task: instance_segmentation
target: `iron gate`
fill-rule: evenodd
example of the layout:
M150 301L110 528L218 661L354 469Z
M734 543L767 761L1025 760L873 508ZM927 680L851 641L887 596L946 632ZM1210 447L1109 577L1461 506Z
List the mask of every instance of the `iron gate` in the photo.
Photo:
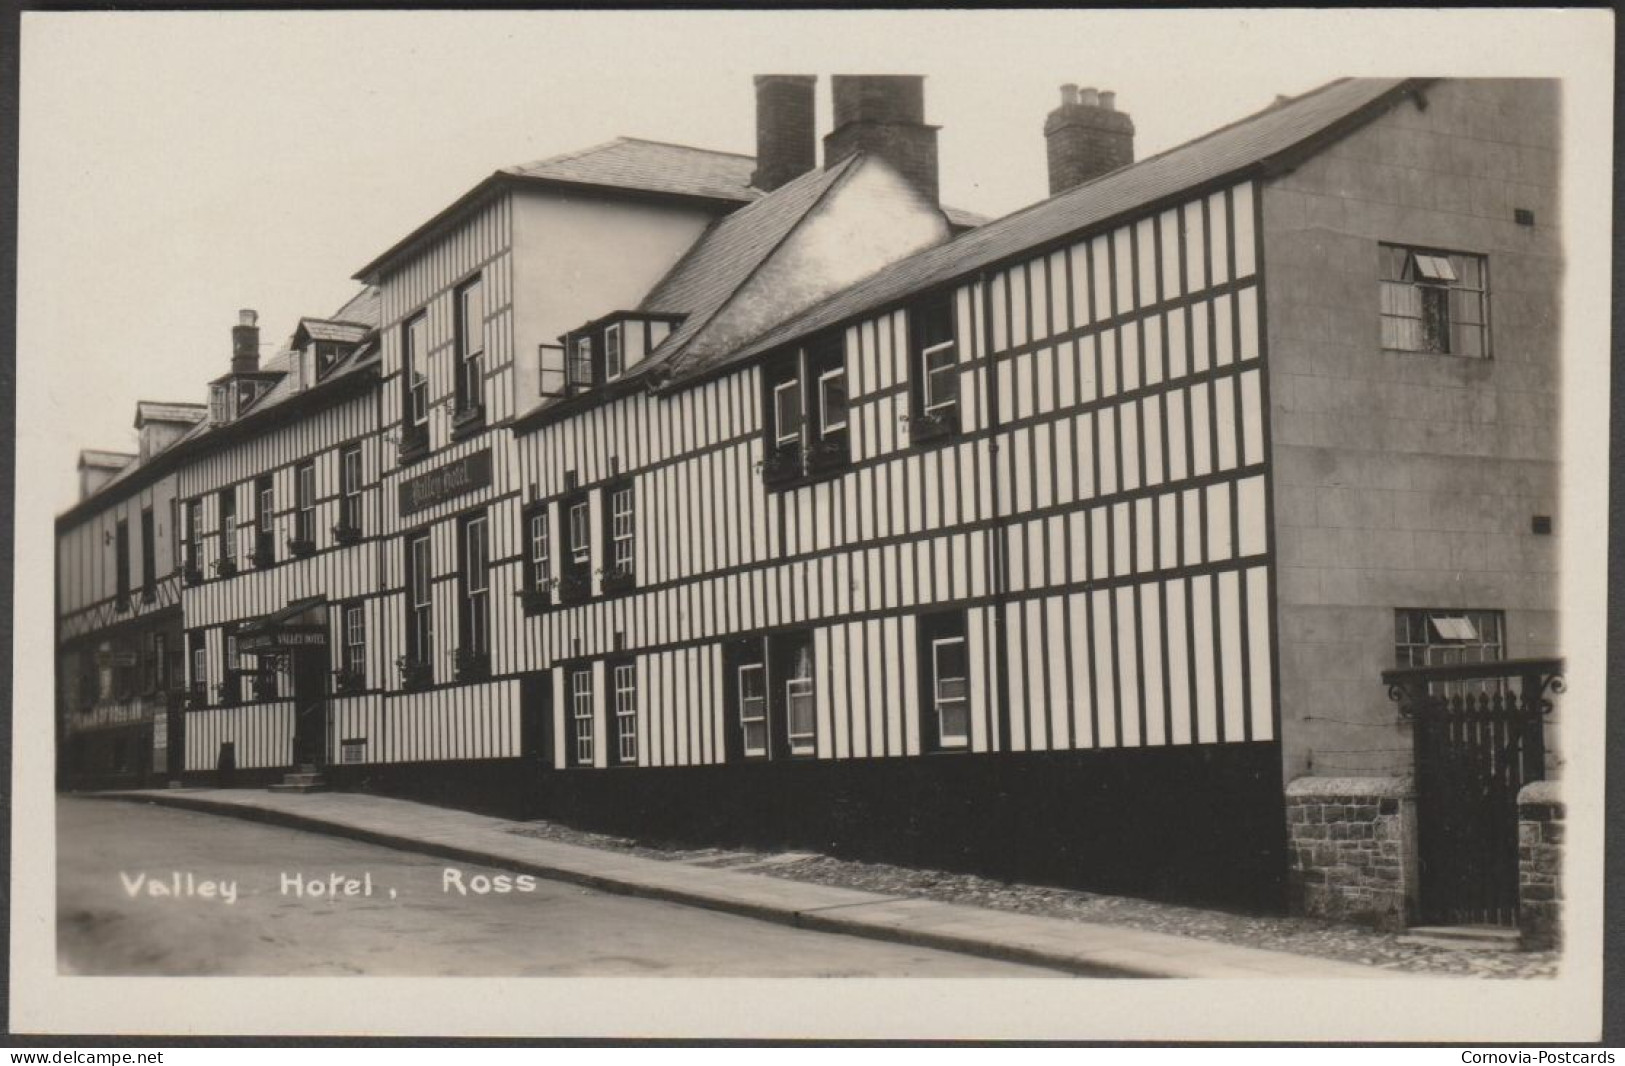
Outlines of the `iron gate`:
M1544 778L1544 723L1552 704L1545 691L1562 692L1561 659L1529 659L1387 670L1382 677L1403 716L1413 723L1419 864L1419 916L1424 924L1517 924L1519 883L1517 795L1524 784Z

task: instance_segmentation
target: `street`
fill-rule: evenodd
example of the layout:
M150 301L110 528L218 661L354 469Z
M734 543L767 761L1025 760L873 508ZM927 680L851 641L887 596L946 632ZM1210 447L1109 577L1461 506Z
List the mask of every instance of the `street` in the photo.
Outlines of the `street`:
M686 906L618 895L485 867L457 864L348 840L198 813L114 801L58 797L58 964L62 973L105 975L266 975L930 977L1061 976L1054 971L848 936L818 933Z

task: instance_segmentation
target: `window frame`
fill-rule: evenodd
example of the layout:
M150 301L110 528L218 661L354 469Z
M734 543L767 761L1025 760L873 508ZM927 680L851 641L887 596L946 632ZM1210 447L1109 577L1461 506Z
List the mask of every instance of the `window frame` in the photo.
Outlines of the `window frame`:
M482 510L462 516L458 521L459 605L459 652L465 655L489 656L491 647L490 592L490 528L488 515Z
M775 447L803 444L804 428L806 421L805 400L799 373L794 373L790 377L770 385L773 401L772 442ZM794 389L796 396L796 424L793 430L787 434L783 429L782 408L779 397L787 389Z
M622 322L615 322L603 328L603 379L606 383L620 378L625 372L625 341Z
M458 286L454 293L455 337L458 368L454 404L459 414L483 410L483 389L484 357L486 350L485 327L486 313L483 274L477 274ZM469 306L470 297L476 294L478 298L478 321L471 328Z
M586 663L569 667L567 675L568 685L569 738L568 765L575 767L592 767L595 763L596 752L595 719L595 697L592 664Z
M744 759L769 759L771 752L771 719L769 711L770 689L766 662L761 659L735 663L735 682L734 717L738 727L740 751ZM746 696L746 675L752 671L757 675L757 695ZM761 739L758 747L753 748L750 739L752 725L759 726ZM760 712L753 716L746 713L748 703L756 703Z
M821 438L827 438L836 433L847 433L849 423L849 403L844 394L844 388L846 381L846 371L844 365L820 372L817 379L819 418L819 434ZM826 384L831 378L840 378L843 388L843 396L841 404L841 420L833 425L829 420L829 405L827 397Z
M569 544L569 556L573 565L591 567L592 546L591 541L591 512L590 501L584 496L578 500L571 501L568 506ZM578 528L577 519L578 514L581 520Z
M526 588L532 591L547 592L553 578L552 531L550 525L549 509L545 505L532 508L525 514L525 564ZM543 548L539 556L536 550L538 541ZM536 536L539 522L540 537Z
M818 694L815 643L810 628L776 633L770 639L769 680L778 710L776 734L785 758L816 758L818 738L817 704ZM794 731L793 713L794 701L799 698L807 700L810 718L810 731L799 733ZM801 662L805 663L805 674L798 672Z
M202 550L202 535L201 531L202 505L202 498L193 498L185 501L182 512L185 527L182 543L182 563L183 569L201 572Z
M1504 609L1490 608L1396 608L1395 613L1395 663L1399 667L1442 665L1464 662L1500 662L1508 657L1508 635ZM1506 678L1488 680L1436 683L1430 687L1435 694L1454 695L1466 692L1500 691L1505 689ZM1436 619L1465 618L1474 628L1479 639L1475 642L1446 638L1434 625ZM1446 653L1453 649L1465 650L1476 649L1477 657L1450 656ZM1494 623L1496 640L1484 639L1485 621ZM1400 639L1420 635L1423 640Z
M406 534L405 543L406 586L403 601L407 611L406 628L407 657L422 666L428 666L432 661L434 643L433 620L433 561L430 534L426 528ZM420 585L424 598L419 598Z
M402 358L401 362L402 420L409 427L427 426L430 405L428 395L429 381L427 372L428 344L427 311L420 310L404 320L401 329ZM418 336L418 343L414 343L414 330L419 328L422 332ZM420 371L419 363L425 364Z
M306 459L296 464L294 470L295 504L295 517L294 540L314 546L316 535L316 505L315 464L313 459Z
M256 554L259 558L258 566L267 567L274 564L276 556L275 535L275 483L272 475L264 475L256 479L254 486L256 507L254 519Z
M132 590L132 562L130 554L130 536L128 518L121 516L115 519L115 589L116 601L121 609L128 609Z
M361 517L364 480L364 467L361 442L353 442L342 447L339 453L340 495L340 525L360 532L362 526Z
M636 571L636 510L634 485L629 479L604 486L607 543L605 557L604 572L606 577L633 577ZM624 511L619 509L621 502L625 503Z
M236 530L236 491L234 485L219 491L217 499L217 534L220 540L220 556L223 561L235 562L237 557Z
M954 609L919 615L916 620L920 733L922 748L929 753L962 753L972 750L971 691L971 660L967 618L964 609ZM963 663L963 676L943 676L940 655L943 648L957 644ZM964 722L962 734L949 733L944 727L944 706L948 703L957 703ZM942 685L946 681L962 682L962 695L944 698Z
M959 336L956 291L951 289L923 297L909 306L906 313L908 329L911 443L926 443L939 438L958 435L962 430L962 392L959 386L961 340ZM944 399L936 395L933 382L943 375L953 375L952 398ZM931 367L932 359L946 352L950 357L946 365Z
M616 765L636 765L639 757L638 712L639 691L637 661L633 659L610 660L606 669L611 699L609 710L615 741L614 753ZM627 678L631 684L622 685Z
M1378 242L1379 335L1378 344L1383 351L1478 360L1493 360L1492 301L1489 255L1389 241ZM1415 316L1390 309L1390 289L1416 290L1417 312ZM1478 354L1460 350L1458 331L1476 331ZM1404 344L1403 327L1394 327L1391 334L1389 322L1416 323L1416 345ZM1453 260L1476 266L1478 287L1466 283ZM1469 300L1477 305L1477 322L1459 320L1458 305L1465 306ZM1427 276L1429 272L1438 273L1434 260L1440 260L1453 277ZM1397 271L1391 266L1396 256L1404 256ZM1442 328L1428 325L1437 318L1442 318ZM1439 339L1429 340L1430 332Z
M156 572L157 564L155 512L151 505L141 508L141 558L143 570L142 592L144 601L150 602L156 598Z
M343 668L359 681L361 688L366 684L366 630L365 605L358 600L343 605L341 612L341 622L343 626Z

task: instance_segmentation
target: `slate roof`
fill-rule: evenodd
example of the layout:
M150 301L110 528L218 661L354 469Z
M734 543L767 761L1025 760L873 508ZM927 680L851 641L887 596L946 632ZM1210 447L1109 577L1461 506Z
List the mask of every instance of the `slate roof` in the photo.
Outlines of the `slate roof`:
M678 356L705 328L747 280L827 194L842 182L857 164L856 154L829 170L811 170L767 195L714 223L643 300L640 311L681 314L688 317L636 369L642 371Z
M207 417L207 407L203 404L168 402L138 401L135 422L136 429L148 421L194 423Z
M1192 141L1059 194L889 266L758 337L707 369L740 361L1038 247L1107 222L1200 185L1253 169L1289 152L1311 146L1320 138L1339 135L1347 124L1378 113L1410 86L1407 79L1342 79L1283 102Z
M498 172L520 177L723 200L748 201L761 194L749 185L756 161L751 156L620 136L610 142L528 163L504 168Z
M371 329L368 325L334 320L310 318L301 318L295 334L296 339L301 333L313 340L320 341L334 341L344 343L355 343L364 338Z

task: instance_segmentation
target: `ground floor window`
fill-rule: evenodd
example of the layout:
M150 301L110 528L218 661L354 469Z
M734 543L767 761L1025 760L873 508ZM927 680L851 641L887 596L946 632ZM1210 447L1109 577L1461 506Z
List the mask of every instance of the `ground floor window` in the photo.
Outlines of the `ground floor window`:
M789 751L794 755L812 755L816 748L816 714L811 633L787 634L779 638L780 649L777 658L783 662L783 702Z
M918 622L921 680L922 738L927 748L939 750L961 750L969 747L969 716L968 660L963 611L953 611L940 614L922 616Z
M765 757L769 752L767 702L766 669L762 662L740 664L737 670L737 716L743 755L748 758Z
M620 763L636 763L638 756L638 741L637 722L638 700L636 663L616 663L612 668L614 720L617 758Z
M1396 665L1403 668L1501 661L1506 657L1504 612L1495 610L1435 609L1400 609L1395 612ZM1504 686L1504 679L1480 682L1458 682L1442 686L1437 694L1453 695L1463 691L1477 691Z
M592 766L594 759L594 700L592 671L590 667L583 667L570 671L570 716L573 764L579 766Z

